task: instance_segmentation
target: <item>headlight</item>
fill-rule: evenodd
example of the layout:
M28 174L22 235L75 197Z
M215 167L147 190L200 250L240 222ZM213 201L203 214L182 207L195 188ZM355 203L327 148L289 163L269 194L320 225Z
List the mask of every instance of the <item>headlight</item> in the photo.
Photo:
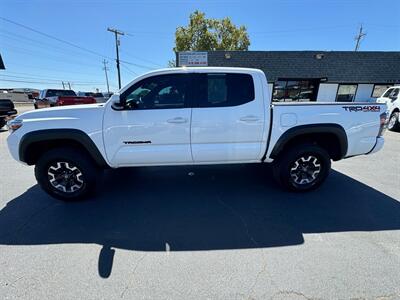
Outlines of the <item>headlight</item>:
M23 121L21 120L12 120L7 123L8 130L11 132L9 133L11 133L18 129L23 125Z

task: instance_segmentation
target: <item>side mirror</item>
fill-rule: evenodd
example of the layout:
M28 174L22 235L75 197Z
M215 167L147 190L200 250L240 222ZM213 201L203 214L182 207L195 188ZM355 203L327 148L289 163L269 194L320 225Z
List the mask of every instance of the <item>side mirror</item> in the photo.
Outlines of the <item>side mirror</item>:
M114 110L119 111L125 110L124 109L124 105L122 103L118 102L113 102L111 106Z
M111 97L112 104L111 106L114 110L119 111L124 110L125 106L123 102L121 100L119 95L114 95L112 96Z

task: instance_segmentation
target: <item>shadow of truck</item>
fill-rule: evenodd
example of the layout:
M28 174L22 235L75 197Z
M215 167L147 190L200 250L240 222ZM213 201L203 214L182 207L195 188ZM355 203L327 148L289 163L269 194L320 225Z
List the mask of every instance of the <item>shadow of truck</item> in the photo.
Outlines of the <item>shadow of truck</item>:
M102 185L95 198L85 202L65 203L54 200L48 196L36 185L8 203L0 212L0 245L28 245L70 243L96 243L104 246L100 255L99 268L100 275L107 277L108 271L102 271L102 261L111 268L112 258L111 248L145 251L171 251L192 251L273 247L303 244L305 233L396 230L400 228L400 202L341 173L333 171L325 184L318 190L302 194L290 193L280 190L272 179L268 167L260 165L223 165L217 166L132 168L107 171ZM188 172L194 172L194 176L188 176Z

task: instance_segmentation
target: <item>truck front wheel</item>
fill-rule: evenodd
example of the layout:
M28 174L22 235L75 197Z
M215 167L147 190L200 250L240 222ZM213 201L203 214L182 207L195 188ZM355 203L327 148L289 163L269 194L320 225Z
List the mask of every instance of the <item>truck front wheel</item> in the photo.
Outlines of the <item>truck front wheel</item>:
M98 171L91 159L83 152L73 148L57 148L45 152L39 159L35 166L35 176L41 188L47 192L51 196L58 199L66 201L72 201L82 199L88 196L94 191L96 184Z
M331 167L331 162L329 154L322 148L317 145L311 144L301 144L294 146L280 154L273 164L273 168L274 176L278 183L286 189L291 191L300 192L311 190L320 186L324 181L328 175Z
M400 129L400 123L399 116L399 112L393 112L392 115L391 114L387 127L388 125L388 130L393 131L399 131Z

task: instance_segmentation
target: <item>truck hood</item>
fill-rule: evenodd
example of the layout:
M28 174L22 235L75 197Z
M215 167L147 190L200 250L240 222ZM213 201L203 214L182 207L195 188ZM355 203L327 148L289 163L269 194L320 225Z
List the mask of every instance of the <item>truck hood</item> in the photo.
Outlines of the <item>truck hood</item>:
M85 105L78 105L64 106L48 108L34 110L26 112L20 115L15 119L20 120L29 120L36 119L49 120L53 119L57 120L62 119L66 119L85 118L85 116L90 115L97 114L102 116L104 109L104 104L87 104Z

